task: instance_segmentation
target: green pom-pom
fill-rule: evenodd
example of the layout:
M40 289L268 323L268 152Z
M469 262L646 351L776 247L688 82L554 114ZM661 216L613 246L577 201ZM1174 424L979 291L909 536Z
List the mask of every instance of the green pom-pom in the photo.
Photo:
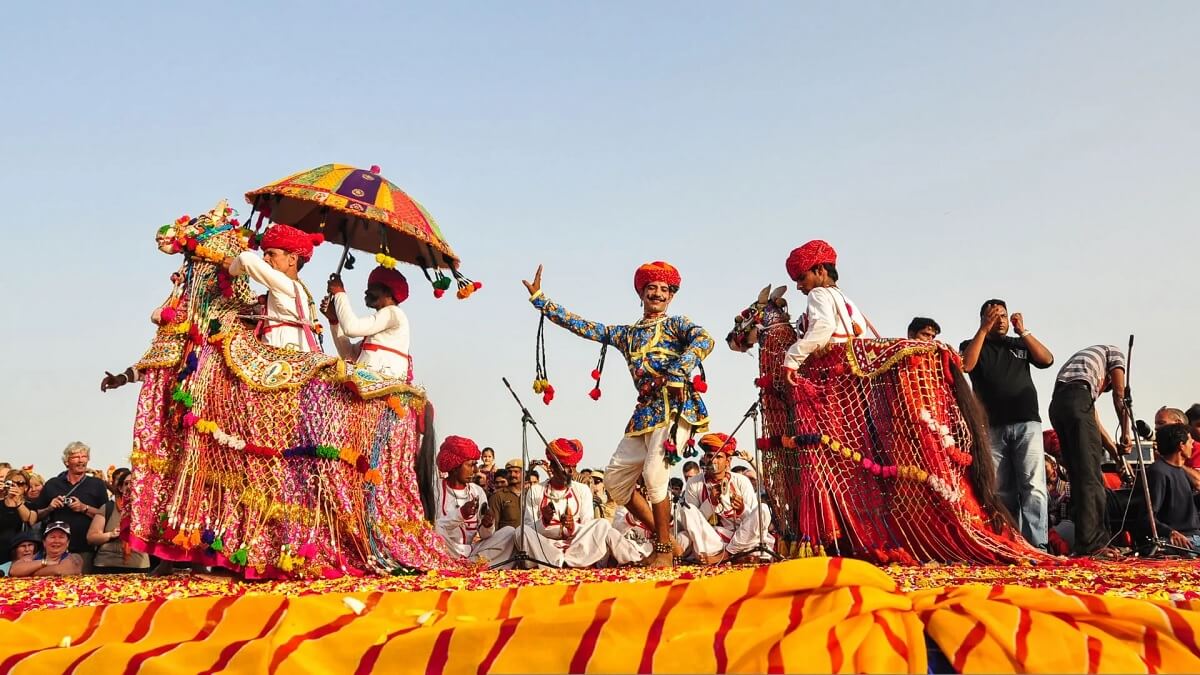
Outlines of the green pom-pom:
M248 549L244 546L236 551L229 559L231 563L243 566L247 564L248 560Z
M221 552L224 548L222 539L218 534L210 545L211 550L215 552Z
M451 277L441 277L433 282L433 287L437 289L445 291L450 288L451 282Z

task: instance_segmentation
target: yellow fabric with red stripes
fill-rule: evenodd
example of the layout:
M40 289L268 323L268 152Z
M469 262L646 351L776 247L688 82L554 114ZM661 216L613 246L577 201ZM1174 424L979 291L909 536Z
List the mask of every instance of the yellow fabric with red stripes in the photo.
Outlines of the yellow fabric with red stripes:
M976 586L902 593L885 573L866 563L845 559L812 558L738 571L712 578L653 583L596 583L472 591L334 593L293 597L269 594L194 598L26 612L0 629L0 673L221 672L369 672L373 669L410 672L926 672L925 630L961 672L1132 672L1199 671L1200 602L1167 603L1077 594L1051 589Z

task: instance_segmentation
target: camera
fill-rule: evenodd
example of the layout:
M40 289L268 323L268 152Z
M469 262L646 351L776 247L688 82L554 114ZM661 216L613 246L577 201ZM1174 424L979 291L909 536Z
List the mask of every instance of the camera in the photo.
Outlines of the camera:
M70 496L65 498L64 505L69 507L78 501L78 499L72 496Z
M5 479L4 484L5 489L11 489L14 485L13 481Z

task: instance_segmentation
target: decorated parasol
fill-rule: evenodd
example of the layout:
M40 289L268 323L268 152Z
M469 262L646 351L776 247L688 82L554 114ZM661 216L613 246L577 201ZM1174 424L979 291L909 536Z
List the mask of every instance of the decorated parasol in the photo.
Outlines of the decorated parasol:
M287 224L308 232L322 234L326 240L346 247L337 270L353 267L352 249L374 254L379 264L391 268L401 262L418 265L432 284L438 297L451 286L452 279L440 270L447 269L458 287L458 297L465 298L482 286L462 275L458 269L460 261L443 236L439 227L428 211L392 182L383 177L378 166L365 170L342 164L328 164L292 175L258 189L246 193L246 199L259 214L258 227L265 217L273 222Z

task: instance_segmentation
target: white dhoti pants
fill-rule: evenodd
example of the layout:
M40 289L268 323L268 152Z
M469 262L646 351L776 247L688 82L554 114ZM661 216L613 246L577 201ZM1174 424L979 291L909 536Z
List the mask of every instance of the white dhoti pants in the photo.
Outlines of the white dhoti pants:
M619 505L629 504L639 476L644 479L649 504L655 504L667 498L668 492L669 469L666 464L663 444L668 438L671 424L667 424L646 434L622 438L615 451L606 470L605 483L610 497ZM682 450L683 443L689 436L690 424L680 419L674 443Z
M691 506L681 509L683 527L692 545L692 551L684 553L696 558L700 555L713 556L724 550L731 556L750 550L758 545L761 531L763 544L768 548L774 550L775 538L769 531L771 520L769 507L761 503L756 511L749 511L743 514L735 529L730 529L719 524L714 526L706 519L698 508Z
M485 559L489 564L504 560L512 555L515 541L516 529L510 526L506 526L496 530L491 536L476 543L468 556L471 560Z
M526 554L558 567L579 568L590 567L606 560L610 553L610 543L613 537L620 539L608 520L597 519L579 525L570 541L551 539L537 532L535 527L527 525L521 530Z

